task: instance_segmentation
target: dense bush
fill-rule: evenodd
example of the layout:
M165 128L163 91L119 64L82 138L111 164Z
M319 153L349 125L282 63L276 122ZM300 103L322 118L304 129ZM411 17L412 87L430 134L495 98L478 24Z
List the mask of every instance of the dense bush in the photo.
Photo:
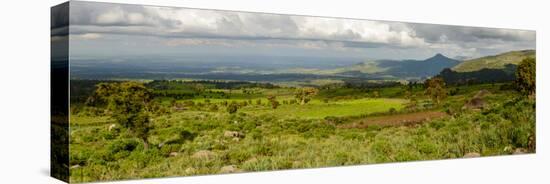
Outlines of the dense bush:
M118 157L124 157L131 152L137 148L139 144L139 142L133 139L126 139L124 140L116 140L111 143L107 146L107 148L110 152L111 155L114 156L114 159L121 159Z

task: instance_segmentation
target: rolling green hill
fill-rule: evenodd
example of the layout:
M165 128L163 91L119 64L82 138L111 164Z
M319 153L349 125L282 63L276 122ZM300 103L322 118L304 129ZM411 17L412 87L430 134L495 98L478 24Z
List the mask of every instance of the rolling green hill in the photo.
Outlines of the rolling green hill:
M500 54L492 56L488 56L470 60L464 61L452 68L453 71L460 72L469 72L478 71L482 69L504 69L506 65L511 64L516 65L520 63L524 58L531 57L535 57L535 50L523 50L519 51L513 51Z

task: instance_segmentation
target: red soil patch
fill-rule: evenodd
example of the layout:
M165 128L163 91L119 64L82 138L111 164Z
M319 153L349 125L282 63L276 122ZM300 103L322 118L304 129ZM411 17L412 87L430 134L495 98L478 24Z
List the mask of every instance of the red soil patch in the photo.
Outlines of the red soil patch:
M357 120L351 123L338 126L338 128L366 128L370 125L394 126L397 125L412 125L420 123L434 119L440 118L448 116L447 114L442 112L436 111L427 111L425 112L419 112L403 114L390 115L384 116L368 117L363 119Z

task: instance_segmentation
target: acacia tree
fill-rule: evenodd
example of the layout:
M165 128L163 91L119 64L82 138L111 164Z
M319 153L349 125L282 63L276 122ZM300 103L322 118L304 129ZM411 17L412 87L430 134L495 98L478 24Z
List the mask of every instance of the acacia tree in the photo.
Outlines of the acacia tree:
M142 140L144 145L145 150L149 148L148 137L148 133L151 128L149 110L153 97L151 90L145 87L142 83L136 82L124 82L120 83L101 83L96 86L95 96L106 102L110 115L117 123L126 128L136 137Z
M436 102L434 103L439 104L441 101L442 100L447 97L447 92L445 88L445 83L442 77L434 77L425 81L425 85L426 89L425 94L430 96L433 102Z
M524 94L532 96L535 94L536 90L536 62L535 58L526 58L519 64L517 69L516 72L516 82L515 80L516 86L518 91Z
M307 87L308 88L303 88L299 89L295 96L296 100L301 104L299 105L303 105L309 102L313 96L315 96L318 92L319 91L315 88Z

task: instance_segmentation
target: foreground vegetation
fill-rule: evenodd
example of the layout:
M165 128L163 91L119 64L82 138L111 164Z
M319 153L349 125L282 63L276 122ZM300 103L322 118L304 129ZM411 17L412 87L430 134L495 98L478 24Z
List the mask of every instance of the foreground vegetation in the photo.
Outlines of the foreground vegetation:
M384 85L328 84L317 87L283 87L271 84L210 81L163 81L137 82L75 81L75 84L91 84L92 90L76 94L72 101L70 125L70 148L71 182L78 182L157 177L305 168L378 163L531 153L536 151L534 82L522 80L507 83L448 86L441 79L433 78L422 84L413 83ZM534 79L534 74L527 70L523 75Z

